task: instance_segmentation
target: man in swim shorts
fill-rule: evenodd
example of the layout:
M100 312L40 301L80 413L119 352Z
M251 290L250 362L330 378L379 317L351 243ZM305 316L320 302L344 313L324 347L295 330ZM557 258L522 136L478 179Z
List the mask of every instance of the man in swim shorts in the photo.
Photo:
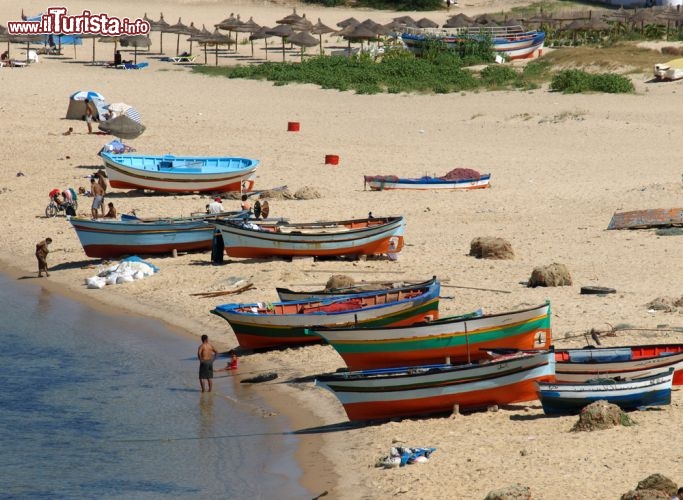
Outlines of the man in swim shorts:
M202 344L199 346L197 355L200 363L199 366L199 379L201 388L201 392L212 392L213 367L213 363L218 353L211 343L209 343L207 335L202 335L201 338Z
M93 196L93 200L91 208L91 214L93 219L98 218L98 210L102 211L102 216L104 216L104 191L94 175L91 179L91 192Z

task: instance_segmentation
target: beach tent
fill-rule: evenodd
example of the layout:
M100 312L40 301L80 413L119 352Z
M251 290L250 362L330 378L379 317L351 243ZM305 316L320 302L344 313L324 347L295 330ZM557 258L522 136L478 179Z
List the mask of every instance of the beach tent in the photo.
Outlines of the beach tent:
M107 105L105 97L99 93L94 91L78 91L70 96L69 101L69 105L67 110L66 119L83 120L85 113L85 99L88 98L92 101L96 108L98 113L97 120L104 120L104 117L107 112Z

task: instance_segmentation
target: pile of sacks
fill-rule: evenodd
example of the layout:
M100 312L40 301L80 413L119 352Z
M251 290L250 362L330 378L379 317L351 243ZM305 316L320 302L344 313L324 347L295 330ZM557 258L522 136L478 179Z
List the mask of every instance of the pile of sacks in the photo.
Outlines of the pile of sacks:
M136 256L132 256L123 260L119 263L111 266L98 273L97 275L86 279L85 282L88 289L100 289L108 285L118 284L130 282L148 277L159 271L157 267L142 260Z

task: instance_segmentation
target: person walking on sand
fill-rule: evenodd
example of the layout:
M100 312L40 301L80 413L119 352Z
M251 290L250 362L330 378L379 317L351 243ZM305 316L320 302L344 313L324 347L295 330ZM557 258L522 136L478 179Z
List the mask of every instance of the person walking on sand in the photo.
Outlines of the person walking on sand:
M92 127L92 123L96 114L94 109L94 105L90 99L86 97L85 102L85 113L84 118L87 124L88 134L93 134Z
M44 240L38 243L36 246L35 254L38 262L38 277L42 277L43 271L46 277L49 277L47 262L47 256L49 252L48 245L52 243L52 239L49 237Z
M201 338L202 344L199 346L197 355L200 364L199 367L199 379L202 393L212 391L213 367L213 363L218 353L212 344L208 340L208 335L202 335Z
M96 219L98 216L98 210L101 210L103 217L104 215L104 191L100 184L99 184L94 176L91 179L91 192L93 196L93 200L91 208L91 214L93 219Z

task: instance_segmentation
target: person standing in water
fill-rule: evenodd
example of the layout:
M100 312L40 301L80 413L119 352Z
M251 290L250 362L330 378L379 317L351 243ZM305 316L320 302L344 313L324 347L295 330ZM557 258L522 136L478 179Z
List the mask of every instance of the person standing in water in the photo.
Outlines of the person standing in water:
M202 344L199 346L197 355L200 364L199 367L199 379L201 388L201 392L212 392L213 367L213 363L218 353L212 344L208 340L208 335L202 335L201 338Z

